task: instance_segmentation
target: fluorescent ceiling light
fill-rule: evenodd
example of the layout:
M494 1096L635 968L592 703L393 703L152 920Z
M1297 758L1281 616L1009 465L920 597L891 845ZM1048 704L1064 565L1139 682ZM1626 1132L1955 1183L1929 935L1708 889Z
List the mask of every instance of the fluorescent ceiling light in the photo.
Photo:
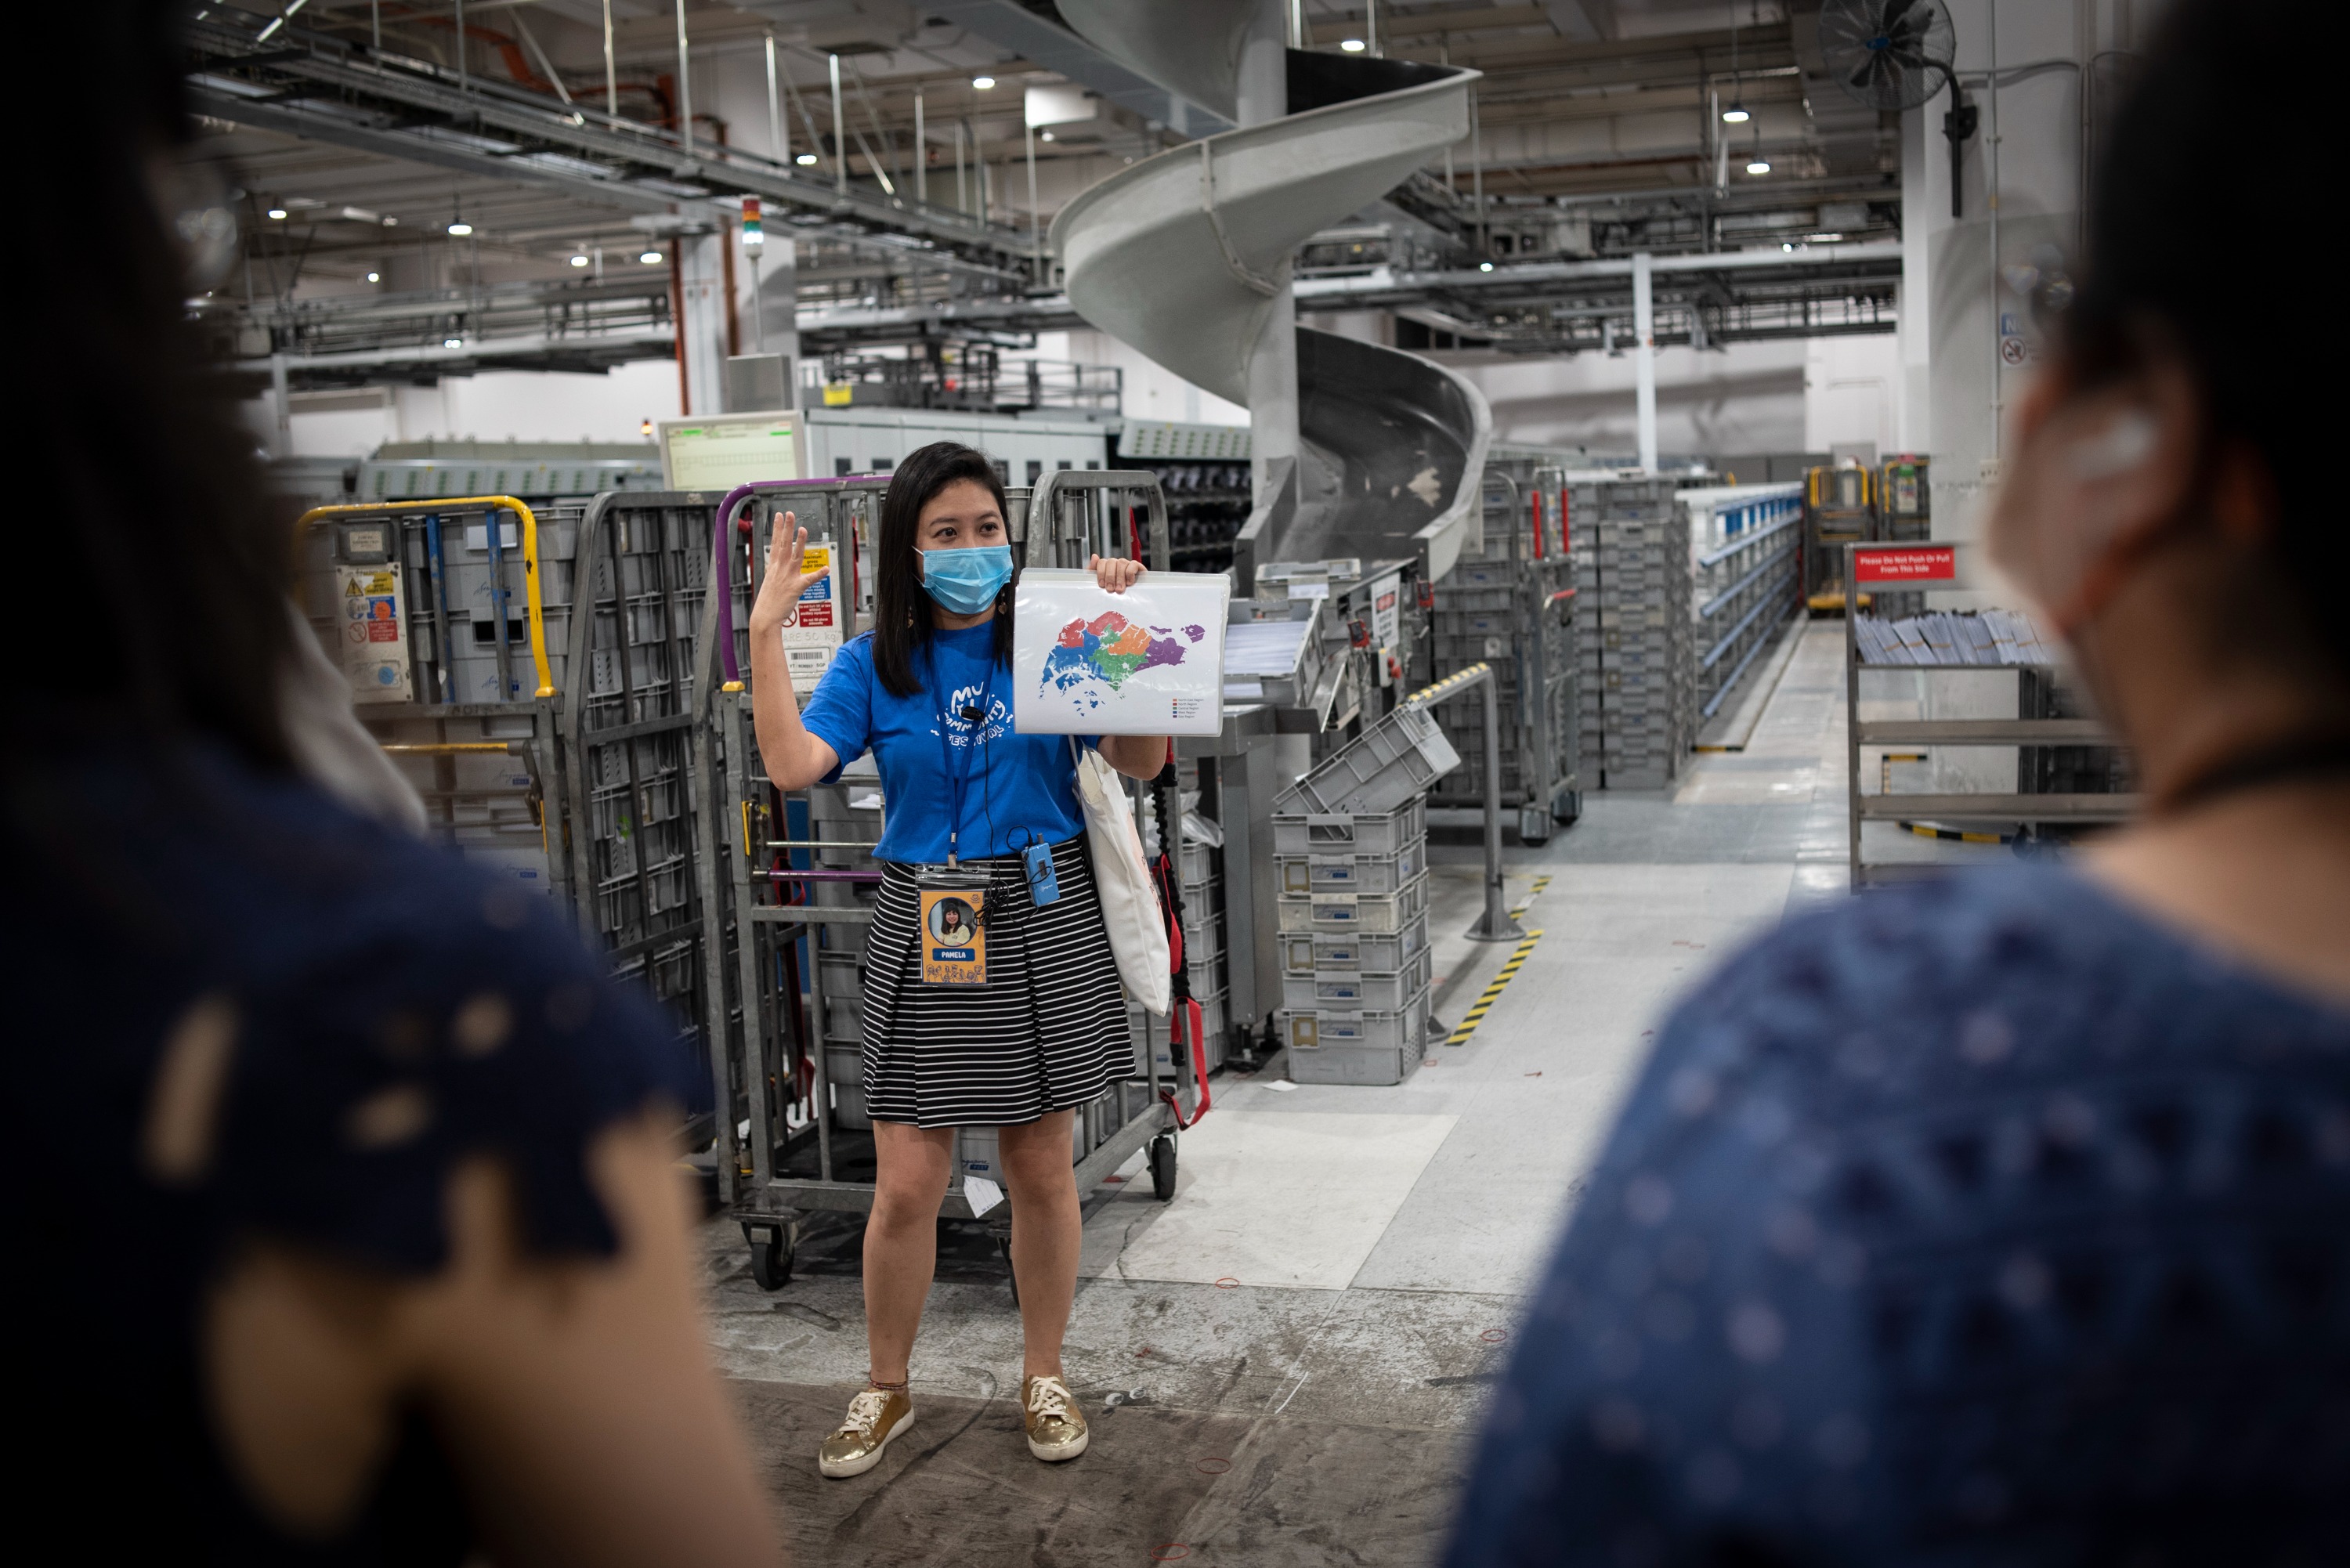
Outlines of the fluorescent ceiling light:
M286 220L288 215L286 209L281 206L273 206L266 210L266 216L272 220L282 221Z
M1724 122L1733 124L1742 124L1747 122L1751 117L1749 112L1742 105L1735 103L1722 112L1721 118Z
M1041 132L1041 140L1049 143L1055 141L1055 133L1049 130Z
M1765 160L1757 157L1746 165L1746 171L1751 175L1761 175L1770 173L1772 165Z
M795 162L798 165L804 167L812 167L818 163L819 160L816 154L813 152L803 152L795 156Z
M1485 261L1479 264L1479 271L1489 273L1494 270L1494 264L1490 261Z
M658 265L664 260L663 253L658 250L647 250L640 254L639 261L645 265Z
M380 282L380 275L378 272L370 271L365 275L364 281L370 284Z
M1341 40L1339 47L1342 51L1348 53L1359 53L1365 51L1366 44L1363 39L1349 37Z
M590 258L585 254L573 254L568 259L570 265L574 267L585 267L590 265Z
M460 219L452 222L447 225L446 233L452 236L460 237L469 236L474 232L473 225Z
M1829 244L1841 243L1846 237L1840 233L1818 233L1806 236L1806 244Z
M463 345L463 337L451 337L444 339L443 347L447 348L461 348Z
M972 79L972 86L977 90L990 90L996 85L994 77L986 75L978 75Z

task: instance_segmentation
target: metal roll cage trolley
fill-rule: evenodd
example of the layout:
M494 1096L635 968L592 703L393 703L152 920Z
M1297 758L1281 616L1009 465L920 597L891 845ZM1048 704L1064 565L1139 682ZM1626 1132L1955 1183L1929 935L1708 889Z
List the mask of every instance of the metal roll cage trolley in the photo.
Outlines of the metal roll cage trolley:
M493 817L498 799L521 794L531 810L549 888L603 944L615 977L639 978L671 1010L689 1047L702 1052L702 929L687 824L691 651L708 576L703 540L712 493L623 492L539 509L504 493L315 507L297 520L297 543L315 552L317 525L331 524L324 556L338 580L371 567L390 575L386 624L368 628L386 645L377 692L359 680L355 711L393 756L432 758L437 777L425 797L462 850L502 849ZM500 784L469 765L496 754L519 760L525 776ZM689 1147L704 1145L712 1130L699 1117L685 1129ZM529 724L526 737L496 733L518 721Z
M1915 794L1863 792L1863 746L2031 747L2115 746L2117 740L2102 722L2089 718L1877 719L1863 716L1863 670L1913 674L1922 682L1957 670L2052 677L2061 667L2049 661L1962 662L1911 665L1866 662L1862 653L1860 622L1873 618L1859 602L1864 596L1918 595L1924 590L1984 591L1995 586L1973 563L1976 544L1917 542L1898 544L1846 544L1843 577L1853 600L1846 617L1845 681L1847 722L1848 866L1851 891L1946 874L1947 865L1873 861L1865 855L1863 826L1866 822L1958 824L1960 828L1930 830L1933 837L1978 836L1998 842L2004 829L2052 827L2065 830L2116 825L2136 815L2142 802L2136 794L1991 792Z
M568 856L562 839L568 819L568 796L556 738L556 685L546 644L539 518L532 508L513 495L483 495L312 507L295 521L296 548L308 553L325 524L327 562L340 568L380 566L392 577L390 598L390 615L371 623L338 616L336 637L369 635L386 644L384 684L371 691L355 680L355 712L390 755L433 760L434 786L421 791L437 825L454 832L461 807L519 797L529 809L555 894L569 897ZM454 674L459 642L447 541L452 527L480 517L487 562L483 590L499 701L464 701ZM509 755L523 763L525 782L519 787L465 784L456 774L463 759ZM518 521L525 636L522 649L514 643L505 514ZM531 725L527 737L494 736L493 725L519 719ZM526 649L532 685L525 699L518 666ZM429 723L433 739L402 738L404 729ZM472 738L452 738L452 723Z
M699 879L710 936L703 946L716 1116L719 1200L744 1233L755 1282L772 1291L789 1282L804 1213L870 1211L876 1191L870 1138L845 1111L858 1085L835 1083L827 1058L853 1047L827 1027L828 1013L849 1003L879 875L863 837L834 838L826 826L855 815L821 808L825 786L784 793L765 777L756 742L747 666L747 621L773 532L787 511L831 556L831 600L841 642L857 634L870 614L869 567L887 475L744 484L727 495L712 517L713 586L704 606L696 657L696 691L707 694L695 732ZM1167 507L1151 473L1070 470L1046 475L1032 493L1007 491L1015 554L1025 565L1084 566L1087 554L1139 555L1162 569L1168 558ZM1145 1049L1139 1075L1080 1113L1074 1173L1083 1199L1148 1145L1156 1194L1172 1197L1175 1130L1183 1124L1174 1086ZM941 1220L981 1220L993 1205L974 1210L959 1171L941 1206ZM1008 1213L990 1221L1008 1258Z

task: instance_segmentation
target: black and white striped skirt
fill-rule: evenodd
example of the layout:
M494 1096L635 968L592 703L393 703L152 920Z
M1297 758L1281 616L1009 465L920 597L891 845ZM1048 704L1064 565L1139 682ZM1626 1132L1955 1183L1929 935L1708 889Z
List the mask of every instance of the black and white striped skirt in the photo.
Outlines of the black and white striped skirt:
M991 878L984 913L988 983L972 987L926 986L920 981L917 884L912 868L887 861L868 938L862 992L862 1069L868 1111L874 1119L932 1127L1015 1125L1090 1102L1132 1068L1124 995L1100 909L1084 836L1052 847L1060 898L1041 908L1032 904L1017 855L964 861Z

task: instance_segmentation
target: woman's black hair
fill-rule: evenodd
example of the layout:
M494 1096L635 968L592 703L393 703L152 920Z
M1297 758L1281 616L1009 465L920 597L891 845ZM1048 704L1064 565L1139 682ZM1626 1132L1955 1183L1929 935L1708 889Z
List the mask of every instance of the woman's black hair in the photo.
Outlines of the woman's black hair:
M2340 412L2323 379L2345 356L2345 316L2323 304L2282 315L2264 294L2270 272L2323 271L2321 243L2270 228L2275 217L2322 206L2323 151L2334 140L2333 73L2350 41L2349 11L2317 0L2178 0L2165 17L2114 124L2091 189L2085 273L2063 328L2073 369L2090 381L2137 365L2150 337L2172 343L2192 366L2210 437L2246 443L2264 462L2279 502L2269 562L2252 593L2266 602L2245 606L2242 593L2221 593L2233 630L2272 647L2278 631L2324 663L2335 685L2350 680L2350 617L2338 609L2340 586L2350 573L2350 531L2341 520Z
M993 462L982 452L962 442L940 441L916 450L897 467L883 499L875 565L874 659L876 670L885 687L899 697L911 697L923 689L915 667L915 654L928 648L935 633L934 604L921 582L917 563L919 519L923 507L949 485L966 480L984 486L1004 516L1009 544L1010 517L1003 484ZM1012 655L1012 599L1018 576L1016 566L1014 578L998 596L991 649L996 664L1008 670Z
M187 8L170 0L92 0L74 6L38 6L14 19L31 30L26 57L105 60L111 90L75 111L73 156L25 159L16 173L26 211L104 213L110 232L103 243L20 245L11 269L18 296L39 304L17 317L15 357L41 385L21 406L16 441L38 457L13 493L10 573L67 610L57 620L20 611L1 618L0 647L23 711L81 731L91 722L133 729L151 745L205 738L268 770L290 768L276 687L292 644L286 597L294 561L289 515L269 504L253 436L237 418L232 381L208 352L186 302L190 287L178 235L202 234L202 213L166 194L194 136L182 80L187 63L177 34ZM57 743L51 723L0 727L11 761L41 753ZM224 213L233 204L218 194L201 203Z

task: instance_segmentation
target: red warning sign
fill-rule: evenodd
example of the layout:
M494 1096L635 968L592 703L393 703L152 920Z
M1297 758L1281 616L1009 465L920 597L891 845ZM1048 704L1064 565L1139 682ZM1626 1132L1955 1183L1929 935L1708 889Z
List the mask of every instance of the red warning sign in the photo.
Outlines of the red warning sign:
M1871 547L1856 551L1855 577L1861 583L1952 581L1956 578L1955 552L1952 545L1929 545L1899 548Z
M368 626L368 640L371 642L397 642L399 635L396 606L390 597L375 597L370 600Z
M834 606L828 601L813 601L804 598L796 608L795 625L803 628L827 628L834 625Z

